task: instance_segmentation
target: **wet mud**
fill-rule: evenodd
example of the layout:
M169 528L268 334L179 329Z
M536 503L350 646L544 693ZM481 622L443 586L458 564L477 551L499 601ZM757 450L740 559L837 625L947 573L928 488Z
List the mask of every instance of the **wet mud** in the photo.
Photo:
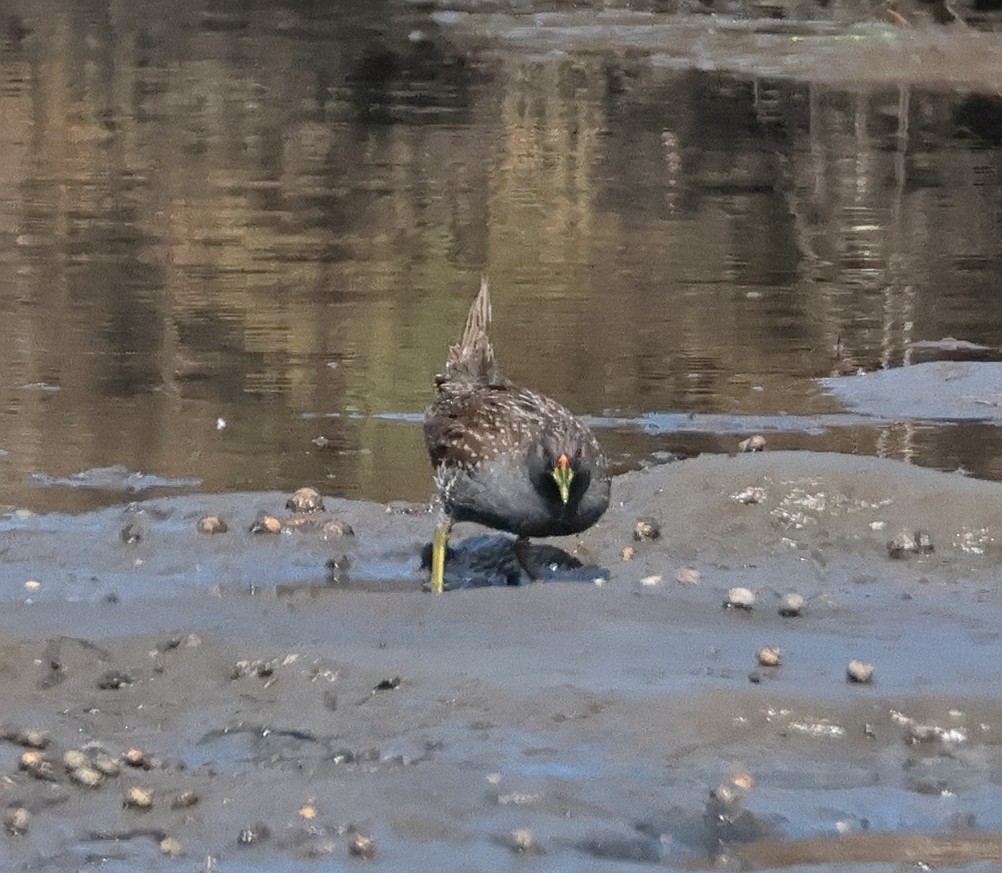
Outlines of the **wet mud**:
M998 863L1002 810L1002 718L999 559L1002 512L998 485L891 461L826 454L767 452L700 457L616 477L611 510L582 536L544 543L608 573L424 594L421 553L436 520L426 507L324 499L322 511L297 511L281 493L157 497L80 515L6 513L0 527L0 692L4 701L0 747L1 854L9 870L298 870L344 868L494 870L540 864L551 870L777 867L837 863L844 869L898 869L901 862L990 870ZM280 522L278 533L250 533L262 512ZM206 534L199 522L210 514L225 520L226 532ZM849 681L852 660L873 666L867 682ZM452 535L455 546L486 532L460 524ZM904 531L913 547L890 548ZM738 587L753 596L731 603Z

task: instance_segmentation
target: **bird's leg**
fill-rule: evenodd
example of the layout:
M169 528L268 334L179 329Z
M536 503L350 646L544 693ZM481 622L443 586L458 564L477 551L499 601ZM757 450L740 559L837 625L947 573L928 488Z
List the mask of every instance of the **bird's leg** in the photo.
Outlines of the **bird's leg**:
M432 548L431 565L431 592L439 594L444 592L444 572L448 541L451 530L451 520L445 519L436 525Z

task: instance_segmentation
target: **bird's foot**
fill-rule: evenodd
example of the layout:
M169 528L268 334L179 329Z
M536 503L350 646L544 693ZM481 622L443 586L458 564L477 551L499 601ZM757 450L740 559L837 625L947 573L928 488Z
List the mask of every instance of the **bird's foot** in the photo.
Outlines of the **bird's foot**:
M566 551L554 546L539 544L532 544L527 538L518 538L513 545L513 553L522 569L532 581L581 581L590 582L610 579L610 571L606 568L595 565L583 565L581 561Z

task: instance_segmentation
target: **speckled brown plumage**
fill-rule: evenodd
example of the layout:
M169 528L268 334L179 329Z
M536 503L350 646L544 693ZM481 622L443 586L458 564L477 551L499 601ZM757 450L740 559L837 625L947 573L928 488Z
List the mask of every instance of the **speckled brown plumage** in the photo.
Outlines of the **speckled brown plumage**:
M437 379L438 397L426 413L424 429L426 445L434 467L441 502L451 521L472 521L524 537L558 536L580 532L595 523L609 505L610 484L605 457L589 428L559 403L536 392L515 386L505 377L495 357L488 333L491 317L490 291L485 280L469 312L460 342L450 348L444 371ZM554 473L563 466L571 471L567 502L562 499Z

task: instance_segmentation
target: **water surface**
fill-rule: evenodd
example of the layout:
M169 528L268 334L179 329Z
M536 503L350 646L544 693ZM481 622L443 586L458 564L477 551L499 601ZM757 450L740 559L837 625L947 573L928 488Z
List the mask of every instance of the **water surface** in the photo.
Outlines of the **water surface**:
M337 495L424 501L432 490L418 422L482 273L495 285L496 344L511 377L555 396L596 423L618 470L630 468L655 451L725 451L754 430L768 432L771 445L879 454L1002 478L995 426L847 416L816 378L952 356L999 359L1000 103L983 81L997 61L985 42L964 43L956 64L941 29L905 36L877 21L849 34L854 51L844 54L845 28L778 24L765 30L720 17L586 9L533 17L528 9L423 7L390 0L370 4L15 2L0 53L0 464L5 502L42 509L122 499L120 494L39 489L31 482L113 464L166 477L198 478L208 490L288 489L309 481ZM922 56L950 59L948 82L928 63L921 75L905 63L917 53L900 40L921 40ZM912 345L950 336L988 347L956 354ZM906 59L881 76L866 75L877 59ZM807 19L838 16L812 7Z

